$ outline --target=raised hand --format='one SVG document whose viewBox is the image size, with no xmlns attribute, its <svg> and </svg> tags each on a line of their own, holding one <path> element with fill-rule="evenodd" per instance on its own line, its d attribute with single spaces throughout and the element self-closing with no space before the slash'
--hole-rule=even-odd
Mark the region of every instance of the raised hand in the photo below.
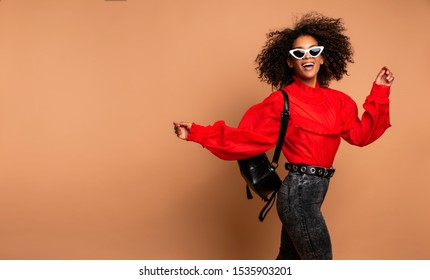
<svg viewBox="0 0 430 280">
<path fill-rule="evenodd" d="M 380 85 L 391 86 L 394 80 L 394 78 L 393 74 L 387 67 L 383 67 L 378 74 L 375 80 L 375 83 Z"/>
</svg>

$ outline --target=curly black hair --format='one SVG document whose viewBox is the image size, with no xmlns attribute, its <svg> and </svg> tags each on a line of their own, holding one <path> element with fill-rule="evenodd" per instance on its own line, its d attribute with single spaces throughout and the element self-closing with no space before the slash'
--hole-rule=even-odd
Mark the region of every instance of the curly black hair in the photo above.
<svg viewBox="0 0 430 280">
<path fill-rule="evenodd" d="M 261 52 L 257 57 L 255 61 L 257 64 L 256 70 L 258 71 L 260 80 L 266 82 L 276 88 L 281 88 L 292 83 L 294 72 L 287 64 L 287 60 L 294 41 L 299 37 L 303 35 L 309 35 L 315 38 L 320 46 L 324 46 L 324 50 L 323 55 L 325 63 L 321 66 L 317 77 L 318 83 L 322 86 L 327 86 L 332 79 L 339 80 L 347 73 L 347 63 L 353 63 L 353 51 L 348 36 L 344 35 L 345 28 L 342 19 L 326 17 L 316 12 L 312 12 L 303 15 L 296 23 L 293 29 L 288 28 L 271 32 L 267 34 L 267 41 Z"/>
</svg>

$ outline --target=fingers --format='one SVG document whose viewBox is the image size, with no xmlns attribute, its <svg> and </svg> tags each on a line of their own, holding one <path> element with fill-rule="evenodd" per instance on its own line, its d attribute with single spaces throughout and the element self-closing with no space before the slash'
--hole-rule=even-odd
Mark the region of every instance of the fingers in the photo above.
<svg viewBox="0 0 430 280">
<path fill-rule="evenodd" d="M 172 123 L 174 124 L 174 131 L 177 137 L 180 138 L 181 138 L 182 134 L 183 134 L 182 129 L 180 125 L 180 123 L 176 122 Z"/>
<path fill-rule="evenodd" d="M 392 72 L 387 68 L 385 70 L 385 78 L 387 82 L 391 84 L 394 80 L 394 76 Z"/>
<path fill-rule="evenodd" d="M 179 136 L 181 132 L 181 126 L 179 122 L 173 122 L 174 127 L 174 131 L 177 136 L 179 137 Z"/>
</svg>

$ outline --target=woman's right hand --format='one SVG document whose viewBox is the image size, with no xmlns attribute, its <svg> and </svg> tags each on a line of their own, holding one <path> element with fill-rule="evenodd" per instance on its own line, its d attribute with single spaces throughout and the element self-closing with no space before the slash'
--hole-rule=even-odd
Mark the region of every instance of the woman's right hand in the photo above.
<svg viewBox="0 0 430 280">
<path fill-rule="evenodd" d="M 186 122 L 173 122 L 175 134 L 177 135 L 177 137 L 183 140 L 186 140 L 187 138 L 192 125 L 192 123 Z"/>
</svg>

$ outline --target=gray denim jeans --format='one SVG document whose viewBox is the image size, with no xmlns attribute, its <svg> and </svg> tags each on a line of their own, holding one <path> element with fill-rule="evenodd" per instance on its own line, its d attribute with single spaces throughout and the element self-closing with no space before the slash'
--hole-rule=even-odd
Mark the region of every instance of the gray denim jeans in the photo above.
<svg viewBox="0 0 430 280">
<path fill-rule="evenodd" d="M 321 212 L 321 207 L 328 189 L 329 183 L 329 179 L 311 175 L 290 172 L 284 181 L 278 193 L 277 202 L 277 210 L 283 226 L 282 226 L 280 250 L 277 259 L 305 259 L 309 260 L 332 259 L 332 248 L 329 233 L 323 216 Z"/>
</svg>

